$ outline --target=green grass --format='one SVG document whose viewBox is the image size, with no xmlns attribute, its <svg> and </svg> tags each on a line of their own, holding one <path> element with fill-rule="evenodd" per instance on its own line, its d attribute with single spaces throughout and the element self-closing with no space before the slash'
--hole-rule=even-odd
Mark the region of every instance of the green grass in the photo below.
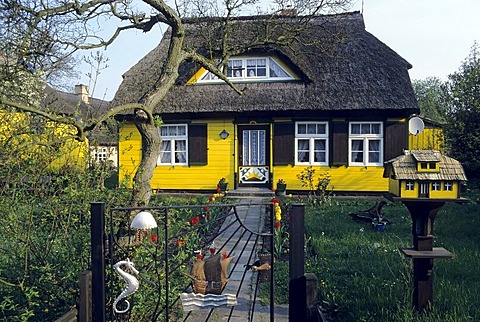
<svg viewBox="0 0 480 322">
<path fill-rule="evenodd" d="M 334 321 L 476 321 L 480 320 L 480 276 L 477 272 L 480 265 L 480 236 L 478 224 L 480 223 L 480 205 L 473 201 L 465 205 L 447 204 L 440 210 L 434 225 L 434 245 L 444 247 L 456 255 L 452 260 L 434 260 L 434 296 L 432 312 L 420 315 L 412 309 L 412 262 L 399 253 L 398 247 L 412 247 L 411 221 L 409 213 L 403 205 L 389 204 L 385 209 L 385 216 L 393 222 L 385 231 L 374 231 L 368 223 L 359 223 L 352 220 L 348 214 L 355 211 L 367 209 L 375 203 L 371 200 L 351 199 L 347 200 L 333 199 L 330 204 L 319 207 L 308 207 L 305 220 L 308 243 L 308 248 L 312 254 L 306 261 L 306 272 L 315 273 L 318 279 L 319 299 L 328 316 Z M 288 280 L 288 263 L 278 263 L 275 278 L 284 281 Z M 276 300 L 285 301 L 284 292 L 288 292 L 286 287 L 276 289 Z M 472 201 L 478 198 L 478 194 L 472 196 Z"/>
</svg>

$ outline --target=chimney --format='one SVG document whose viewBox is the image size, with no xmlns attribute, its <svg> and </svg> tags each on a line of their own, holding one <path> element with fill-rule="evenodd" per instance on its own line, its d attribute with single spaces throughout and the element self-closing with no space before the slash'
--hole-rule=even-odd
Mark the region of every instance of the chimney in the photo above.
<svg viewBox="0 0 480 322">
<path fill-rule="evenodd" d="M 79 96 L 83 103 L 89 104 L 89 97 L 88 90 L 88 86 L 81 84 L 77 85 L 75 85 L 75 95 Z"/>
</svg>

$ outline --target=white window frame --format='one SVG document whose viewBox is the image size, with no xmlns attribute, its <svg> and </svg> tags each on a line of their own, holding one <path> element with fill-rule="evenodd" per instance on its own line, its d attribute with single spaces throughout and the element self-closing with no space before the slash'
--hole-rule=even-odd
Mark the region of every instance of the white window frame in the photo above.
<svg viewBox="0 0 480 322">
<path fill-rule="evenodd" d="M 409 191 L 414 191 L 415 189 L 415 185 L 414 181 L 406 181 L 406 190 Z"/>
<path fill-rule="evenodd" d="M 228 78 L 234 82 L 249 82 L 256 81 L 254 82 L 271 81 L 277 81 L 294 80 L 295 78 L 291 75 L 289 71 L 285 70 L 279 62 L 278 60 L 271 56 L 251 56 L 245 57 L 233 57 L 229 60 L 229 64 L 234 62 L 241 62 L 241 68 L 236 68 L 238 67 L 233 68 L 233 72 L 229 76 L 228 65 L 225 68 L 225 74 Z M 207 70 L 198 78 L 197 83 L 217 83 L 224 82 Z M 259 67 L 256 63 L 255 68 L 251 67 L 249 69 L 248 61 L 253 60 L 259 60 L 264 58 L 266 61 L 265 70 L 265 76 L 257 76 Z M 275 77 L 270 75 L 270 62 L 273 61 L 283 72 L 287 74 L 287 76 L 280 77 Z M 249 75 L 248 71 L 252 69 L 256 69 L 255 75 Z M 236 71 L 240 71 L 240 75 L 237 75 Z M 208 75 L 209 75 L 205 80 L 204 78 Z"/>
<path fill-rule="evenodd" d="M 328 165 L 329 155 L 329 131 L 328 122 L 295 122 L 295 165 Z M 325 141 L 325 162 L 315 162 L 315 141 L 320 140 Z M 308 140 L 309 162 L 302 162 L 298 160 L 299 148 L 299 140 Z M 308 129 L 308 125 L 321 125 L 325 127 L 325 133 L 299 133 L 299 125 L 306 125 Z"/>
<path fill-rule="evenodd" d="M 163 166 L 166 165 L 188 165 L 188 124 L 163 124 L 159 129 L 161 137 L 162 143 L 168 141 L 170 142 L 170 162 L 162 162 L 163 153 L 161 152 L 157 160 L 157 165 Z M 177 152 L 176 149 L 175 141 L 185 141 L 185 162 L 177 162 L 175 158 Z M 184 135 L 172 135 L 162 136 L 161 133 L 162 128 L 168 128 L 171 127 L 184 127 L 185 129 Z"/>
<path fill-rule="evenodd" d="M 106 162 L 109 158 L 109 150 L 107 147 L 103 147 L 99 146 L 94 149 L 94 158 L 96 163 Z"/>
<path fill-rule="evenodd" d="M 349 139 L 348 156 L 349 166 L 383 166 L 384 151 L 383 150 L 383 122 L 349 122 Z M 368 156 L 369 156 L 369 141 L 379 141 L 379 158 L 378 162 L 369 162 Z M 363 157 L 361 162 L 356 161 L 352 160 L 353 148 L 353 141 L 359 141 L 363 141 Z M 379 125 L 379 133 L 359 133 L 352 133 L 352 129 L 354 125 L 360 125 L 360 129 L 364 128 L 368 125 L 370 126 L 370 130 L 372 129 L 372 125 Z"/>
<path fill-rule="evenodd" d="M 450 181 L 445 181 L 444 184 L 444 190 L 447 191 L 453 191 L 453 183 Z"/>
<path fill-rule="evenodd" d="M 437 181 L 436 181 L 432 183 L 432 191 L 440 191 L 441 189 L 441 183 Z"/>
</svg>

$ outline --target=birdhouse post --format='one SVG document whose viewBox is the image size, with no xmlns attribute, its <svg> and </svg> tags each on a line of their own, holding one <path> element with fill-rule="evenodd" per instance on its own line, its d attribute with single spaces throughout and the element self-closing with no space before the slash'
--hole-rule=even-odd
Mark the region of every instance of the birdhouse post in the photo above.
<svg viewBox="0 0 480 322">
<path fill-rule="evenodd" d="M 416 310 L 422 312 L 430 309 L 433 301 L 433 259 L 448 259 L 453 257 L 453 254 L 441 247 L 433 247 L 433 227 L 435 218 L 438 212 L 445 202 L 437 200 L 425 200 L 413 199 L 411 200 L 401 200 L 405 205 L 411 214 L 412 222 L 413 248 L 401 248 L 400 251 L 407 257 L 412 258 L 413 262 L 413 277 L 414 281 L 413 304 Z"/>
<path fill-rule="evenodd" d="M 413 272 L 414 282 L 413 305 L 419 311 L 426 311 L 431 308 L 433 299 L 433 259 L 452 258 L 453 254 L 441 247 L 433 247 L 433 229 L 436 216 L 446 202 L 463 203 L 467 200 L 460 197 L 460 187 L 462 182 L 467 180 L 462 166 L 458 161 L 443 155 L 439 151 L 431 150 L 417 150 L 411 151 L 405 150 L 404 154 L 385 163 L 384 177 L 389 179 L 389 196 L 395 201 L 401 201 L 407 208 L 410 213 L 412 221 L 413 248 L 400 248 L 401 253 L 413 260 Z"/>
</svg>

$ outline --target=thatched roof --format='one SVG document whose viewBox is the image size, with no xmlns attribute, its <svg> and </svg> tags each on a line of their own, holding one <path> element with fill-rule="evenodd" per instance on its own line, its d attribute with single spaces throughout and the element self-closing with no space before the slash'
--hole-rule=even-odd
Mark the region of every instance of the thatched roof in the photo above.
<svg viewBox="0 0 480 322">
<path fill-rule="evenodd" d="M 385 166 L 384 177 L 392 177 L 397 180 L 424 180 L 437 181 L 441 180 L 454 181 L 466 181 L 467 179 L 461 163 L 454 159 L 441 154 L 439 151 L 433 150 L 406 150 L 403 155 L 385 162 Z M 439 172 L 419 172 L 417 169 L 417 162 L 435 162 L 435 161 L 439 162 Z"/>
<path fill-rule="evenodd" d="M 63 115 L 74 116 L 82 118 L 84 120 L 89 120 L 97 118 L 106 112 L 110 107 L 110 102 L 88 96 L 88 102 L 85 102 L 80 94 L 63 92 L 47 86 L 45 90 L 46 94 L 43 104 L 43 108 L 48 109 L 48 111 Z M 117 139 L 115 124 L 113 122 L 100 125 L 89 137 L 91 144 L 92 142 L 104 145 L 116 145 Z"/>
<path fill-rule="evenodd" d="M 231 32 L 230 43 L 248 48 L 247 53 L 263 53 L 275 55 L 284 61 L 301 77 L 301 81 L 274 83 L 248 83 L 245 95 L 238 95 L 225 84 L 206 84 L 186 85 L 187 80 L 201 67 L 191 62 L 182 63 L 177 83 L 154 111 L 161 114 L 180 113 L 266 111 L 281 111 L 384 110 L 398 110 L 410 113 L 417 110 L 417 104 L 408 73 L 411 65 L 387 46 L 365 30 L 363 18 L 359 12 L 337 15 L 319 16 L 312 19 L 304 30 L 290 46 L 267 45 L 247 46 L 256 43 L 271 21 L 264 17 L 241 17 L 237 19 Z M 155 84 L 158 79 L 168 47 L 170 31 L 167 31 L 159 45 L 143 58 L 127 72 L 112 102 L 113 106 L 139 101 Z M 206 53 L 207 45 L 213 50 L 219 48 L 220 36 L 212 18 L 212 24 L 186 22 L 187 37 L 184 46 Z M 284 17 L 282 21 L 284 28 L 277 26 L 276 33 L 298 24 L 302 17 Z M 205 34 L 209 33 L 214 36 L 207 41 Z"/>
<path fill-rule="evenodd" d="M 85 119 L 90 119 L 95 118 L 106 112 L 109 108 L 110 102 L 99 99 L 88 97 L 88 103 L 84 102 L 79 94 L 65 92 L 54 89 L 48 86 L 45 90 L 46 94 L 43 104 L 44 107 L 51 111 L 59 114 L 72 115 L 77 115 Z"/>
</svg>

